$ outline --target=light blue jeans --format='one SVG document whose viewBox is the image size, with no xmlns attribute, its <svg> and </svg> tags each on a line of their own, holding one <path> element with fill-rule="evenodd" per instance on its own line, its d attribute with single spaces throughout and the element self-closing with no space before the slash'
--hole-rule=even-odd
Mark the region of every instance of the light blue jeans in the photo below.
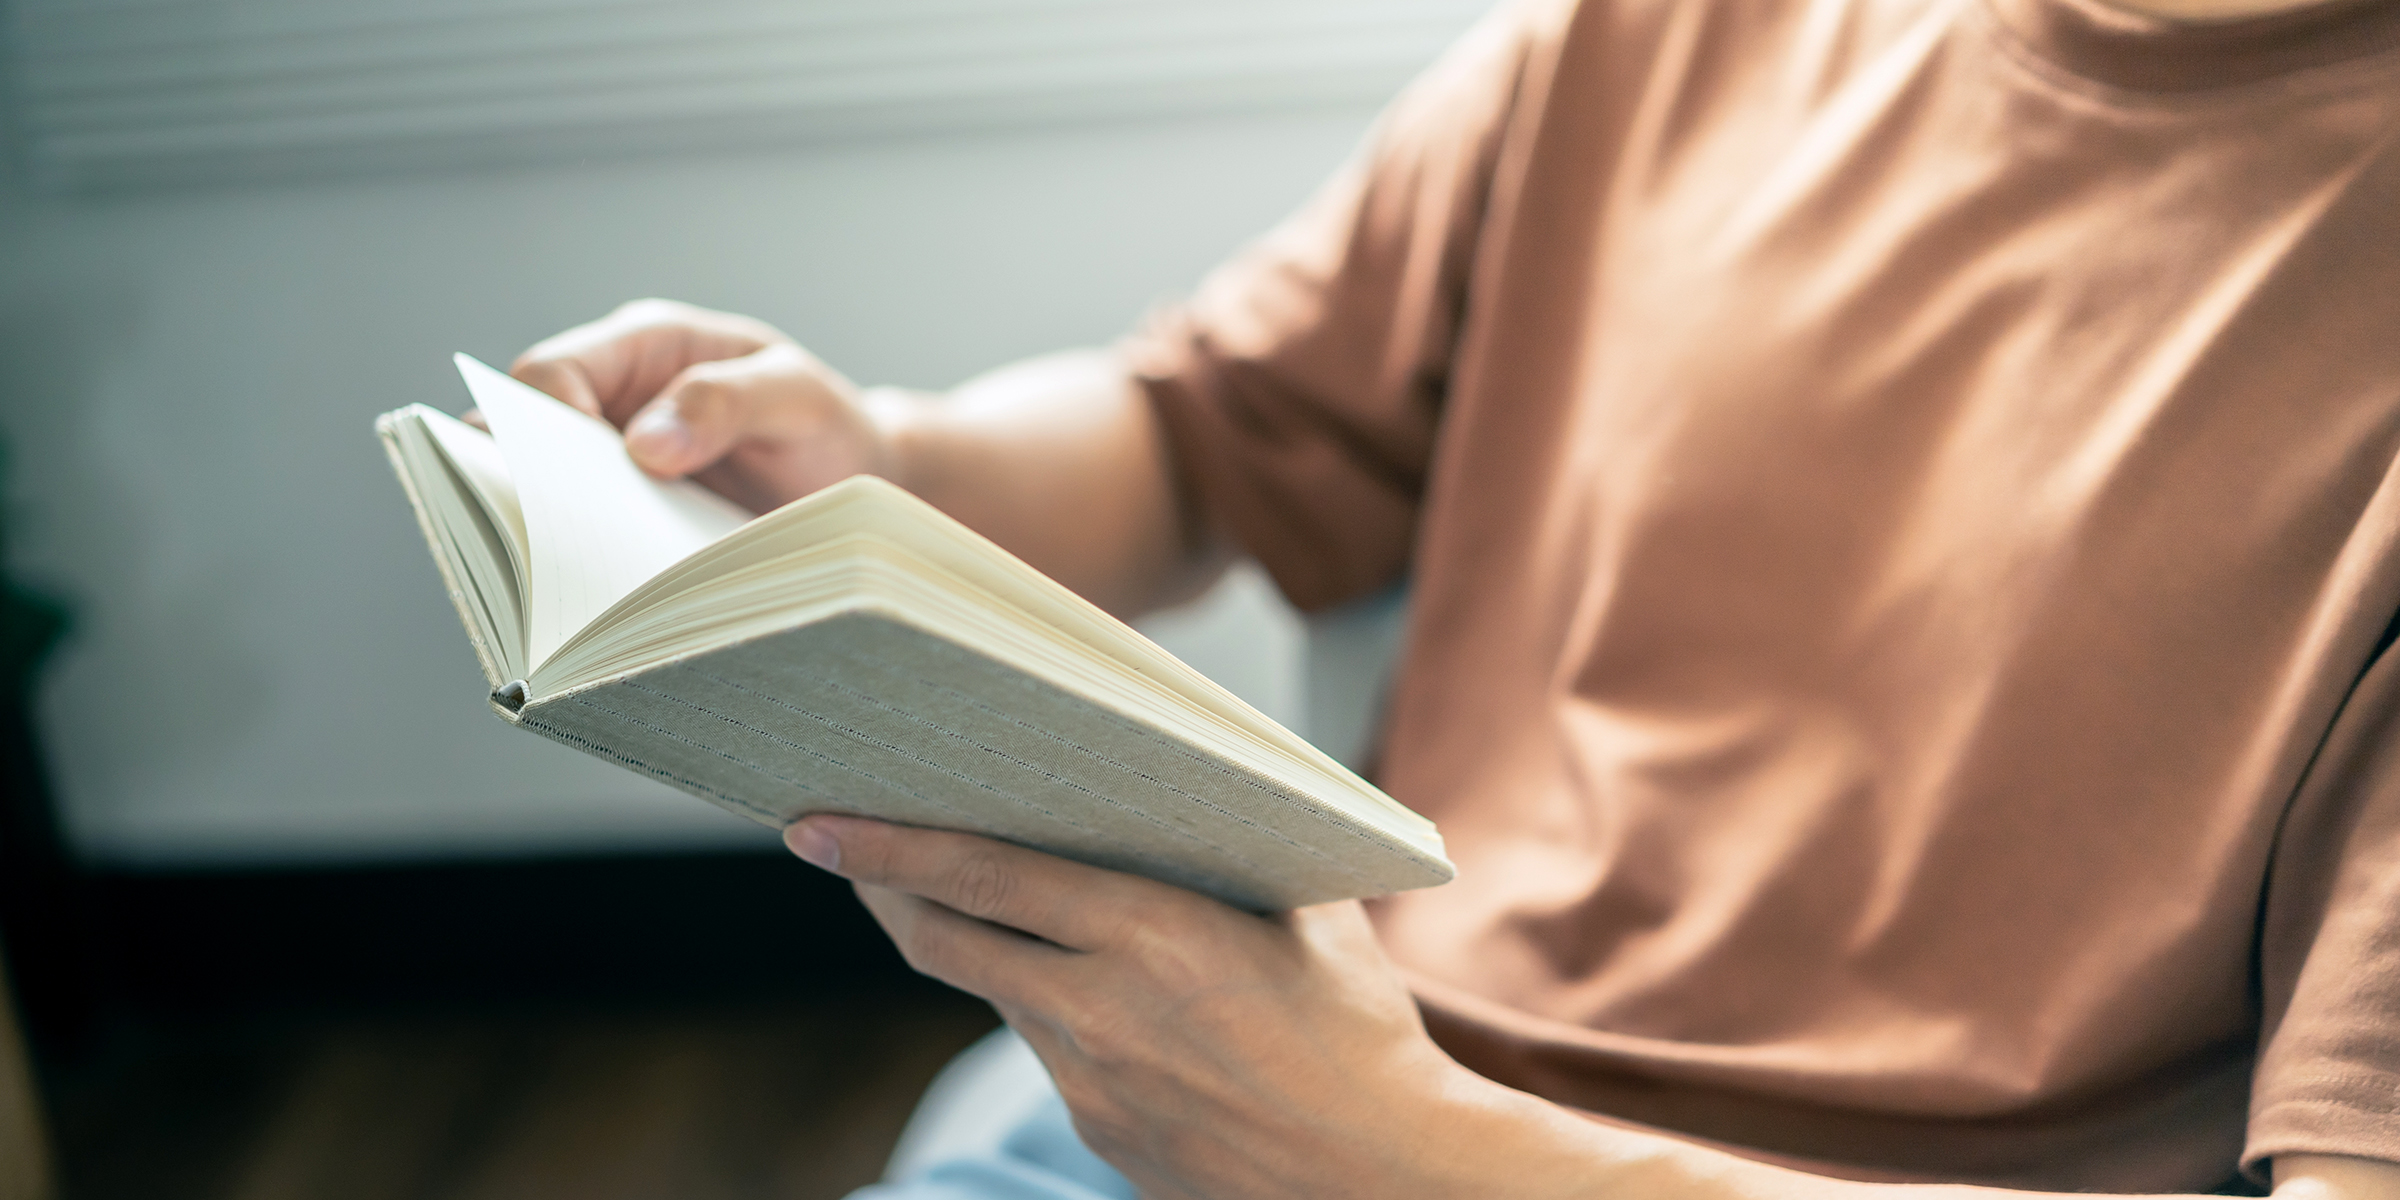
<svg viewBox="0 0 2400 1200">
<path fill-rule="evenodd" d="M 1028 1045 L 1005 1027 L 961 1053 L 933 1082 L 897 1144 L 883 1182 L 855 1192 L 850 1200 L 1137 1200 L 1132 1185 L 1082 1144 L 1050 1078 Z"/>
</svg>

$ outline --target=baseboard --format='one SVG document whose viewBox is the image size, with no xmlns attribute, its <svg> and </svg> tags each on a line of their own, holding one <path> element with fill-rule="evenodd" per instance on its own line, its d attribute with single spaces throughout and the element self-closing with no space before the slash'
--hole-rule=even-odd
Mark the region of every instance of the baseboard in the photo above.
<svg viewBox="0 0 2400 1200">
<path fill-rule="evenodd" d="M 779 853 L 720 853 L 298 870 L 95 872 L 80 877 L 83 936 L 107 1003 L 139 1014 L 164 1015 L 252 1008 L 644 1002 L 775 994 L 828 994 L 919 985 L 843 883 Z"/>
</svg>

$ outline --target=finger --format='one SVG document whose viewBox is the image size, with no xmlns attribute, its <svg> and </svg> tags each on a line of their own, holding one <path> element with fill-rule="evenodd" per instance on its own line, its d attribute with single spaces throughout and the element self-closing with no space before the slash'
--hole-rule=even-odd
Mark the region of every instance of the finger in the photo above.
<svg viewBox="0 0 2400 1200">
<path fill-rule="evenodd" d="M 604 378 L 611 378 L 622 367 L 601 357 L 600 351 L 576 357 L 531 357 L 545 350 L 547 343 L 537 345 L 511 365 L 511 376 L 591 416 L 603 418 L 604 412 L 592 374 L 595 369 L 607 372 Z"/>
<path fill-rule="evenodd" d="M 1214 902 L 1182 889 L 978 836 L 904 826 L 834 813 L 805 816 L 785 831 L 786 844 L 801 858 L 852 880 L 918 895 L 967 916 L 1009 927 L 1074 950 L 1101 950 L 1123 945 L 1138 930 L 1176 926 L 1193 906 L 1214 906 Z"/>
<path fill-rule="evenodd" d="M 1321 903 L 1275 914 L 1270 918 L 1293 932 L 1303 940 L 1332 949 L 1346 949 L 1362 946 L 1381 946 L 1364 904 L 1356 899 Z"/>
<path fill-rule="evenodd" d="M 472 427 L 490 433 L 490 427 L 487 419 L 481 412 L 479 408 L 473 408 L 464 413 L 460 418 L 462 422 Z"/>
<path fill-rule="evenodd" d="M 583 411 L 622 425 L 632 412 L 695 362 L 743 356 L 783 337 L 771 327 L 752 319 L 667 300 L 647 299 L 626 303 L 602 318 L 546 338 L 524 352 L 511 367 L 511 375 Z"/>
<path fill-rule="evenodd" d="M 854 890 L 914 970 L 1002 1006 L 1018 1008 L 1037 1003 L 1056 980 L 1061 961 L 1073 953 L 1021 933 L 969 917 L 920 897 L 870 884 L 856 884 Z"/>
<path fill-rule="evenodd" d="M 745 441 L 758 440 L 805 444 L 814 436 L 830 434 L 833 415 L 848 399 L 837 390 L 846 385 L 795 344 L 776 343 L 742 357 L 698 363 L 687 367 L 625 423 L 627 448 L 636 463 L 662 479 L 678 477 L 706 468 Z"/>
</svg>

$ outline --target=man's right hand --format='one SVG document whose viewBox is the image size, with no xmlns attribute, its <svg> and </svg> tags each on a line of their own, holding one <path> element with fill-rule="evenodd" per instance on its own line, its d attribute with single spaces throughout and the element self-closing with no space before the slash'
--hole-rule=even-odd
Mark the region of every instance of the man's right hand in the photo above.
<svg viewBox="0 0 2400 1200">
<path fill-rule="evenodd" d="M 755 319 L 667 300 L 647 299 L 627 303 L 604 317 L 540 341 L 519 357 L 510 370 L 516 378 L 624 430 L 629 454 L 639 466 L 659 478 L 691 477 L 738 503 L 760 513 L 857 473 L 893 474 L 893 432 L 873 412 L 885 406 L 776 329 Z"/>
<path fill-rule="evenodd" d="M 664 300 L 641 300 L 534 345 L 511 368 L 516 378 L 621 428 L 635 463 L 659 478 L 689 476 L 753 511 L 764 512 L 855 474 L 874 473 L 902 485 L 1112 612 L 1127 616 L 1192 595 L 1222 568 L 1225 542 L 1194 512 L 1184 511 L 1160 420 L 1122 362 L 1108 352 L 1069 352 L 1030 359 L 967 381 L 939 396 L 889 388 L 861 389 L 772 327 L 754 319 Z"/>
</svg>

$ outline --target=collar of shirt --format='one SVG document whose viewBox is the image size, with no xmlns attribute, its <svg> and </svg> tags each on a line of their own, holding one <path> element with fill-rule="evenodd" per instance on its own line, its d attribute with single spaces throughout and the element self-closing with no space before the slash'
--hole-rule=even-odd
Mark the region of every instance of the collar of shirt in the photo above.
<svg viewBox="0 0 2400 1200">
<path fill-rule="evenodd" d="M 2395 0 L 2333 0 L 2282 13 L 2223 21 L 2181 21 L 2142 15 L 2092 0 L 1986 0 L 2003 27 L 2035 54 L 2078 76 L 2118 88 L 2144 92 L 2185 93 L 2240 86 L 2379 56 L 2400 48 L 2400 3 Z"/>
</svg>

